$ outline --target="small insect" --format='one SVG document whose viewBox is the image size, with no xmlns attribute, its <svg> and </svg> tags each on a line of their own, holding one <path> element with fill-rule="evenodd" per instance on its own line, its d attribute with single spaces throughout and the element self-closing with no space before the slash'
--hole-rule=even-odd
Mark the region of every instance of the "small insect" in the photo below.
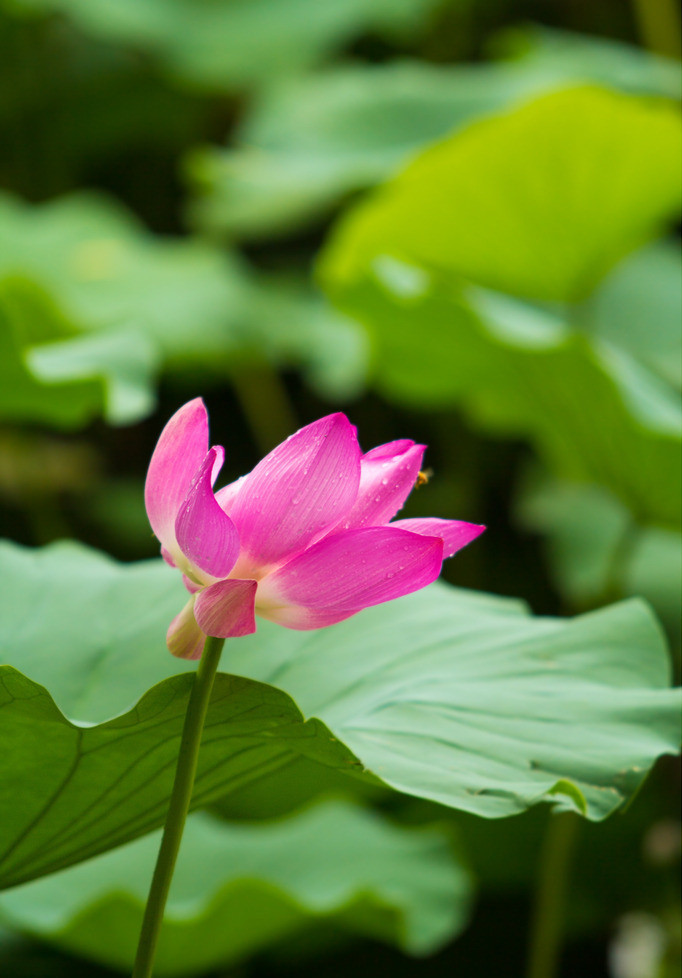
<svg viewBox="0 0 682 978">
<path fill-rule="evenodd" d="M 417 477 L 415 483 L 415 488 L 419 488 L 427 484 L 430 480 L 434 474 L 432 469 L 428 468 L 428 469 L 418 472 Z"/>
</svg>

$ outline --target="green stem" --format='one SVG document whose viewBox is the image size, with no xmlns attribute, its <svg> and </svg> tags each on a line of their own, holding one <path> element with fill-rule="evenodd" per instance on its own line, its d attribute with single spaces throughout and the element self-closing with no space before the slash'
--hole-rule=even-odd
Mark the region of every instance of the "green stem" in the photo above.
<svg viewBox="0 0 682 978">
<path fill-rule="evenodd" d="M 681 55 L 680 24 L 680 18 L 677 6 L 674 0 L 633 0 L 634 13 L 636 18 L 640 35 L 645 46 L 654 53 L 674 58 L 679 60 Z"/>
<path fill-rule="evenodd" d="M 187 708 L 180 744 L 177 766 L 162 839 L 146 906 L 132 978 L 151 978 L 156 948 L 161 927 L 166 903 L 193 789 L 199 750 L 205 719 L 222 650 L 225 639 L 208 637 L 194 680 Z"/>
<path fill-rule="evenodd" d="M 569 866 L 579 819 L 573 813 L 563 813 L 555 816 L 550 816 L 542 849 L 540 869 L 535 896 L 535 904 L 531 926 L 527 978 L 552 978 L 556 975 L 561 948 L 564 917 L 564 909 L 569 883 Z"/>
</svg>

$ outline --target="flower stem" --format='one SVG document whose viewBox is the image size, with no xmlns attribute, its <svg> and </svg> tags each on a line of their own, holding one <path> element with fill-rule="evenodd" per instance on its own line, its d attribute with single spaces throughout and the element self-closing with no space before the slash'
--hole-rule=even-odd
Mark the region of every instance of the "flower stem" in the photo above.
<svg viewBox="0 0 682 978">
<path fill-rule="evenodd" d="M 535 896 L 535 904 L 531 926 L 527 978 L 553 978 L 557 973 L 563 935 L 564 909 L 569 883 L 569 870 L 579 818 L 574 813 L 566 812 L 549 817 L 542 849 L 539 875 Z"/>
<path fill-rule="evenodd" d="M 151 978 L 156 948 L 161 927 L 166 903 L 193 789 L 199 750 L 207 710 L 225 639 L 208 637 L 192 686 L 182 733 L 174 781 L 162 839 L 146 906 L 132 978 Z"/>
</svg>

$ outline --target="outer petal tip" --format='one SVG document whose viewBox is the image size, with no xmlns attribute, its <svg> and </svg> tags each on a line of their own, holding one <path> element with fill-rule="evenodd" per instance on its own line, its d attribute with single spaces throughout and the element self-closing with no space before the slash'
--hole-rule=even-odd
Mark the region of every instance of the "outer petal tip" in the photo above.
<svg viewBox="0 0 682 978">
<path fill-rule="evenodd" d="M 403 505 L 415 484 L 422 462 L 426 446 L 407 440 L 399 440 L 375 447 L 362 456 L 360 484 L 356 499 L 351 511 L 339 524 L 339 529 L 346 529 L 385 524 L 394 516 Z"/>
<path fill-rule="evenodd" d="M 174 525 L 176 517 L 208 450 L 208 417 L 202 398 L 195 398 L 180 408 L 167 423 L 160 436 L 151 458 L 145 482 L 145 503 L 148 517 L 155 534 L 166 549 L 172 552 L 175 545 Z"/>
<path fill-rule="evenodd" d="M 473 541 L 485 531 L 486 526 L 462 521 L 433 518 L 415 518 L 396 521 L 390 524 L 393 527 L 426 536 L 440 537 L 444 546 L 444 558 L 450 557 Z"/>
</svg>

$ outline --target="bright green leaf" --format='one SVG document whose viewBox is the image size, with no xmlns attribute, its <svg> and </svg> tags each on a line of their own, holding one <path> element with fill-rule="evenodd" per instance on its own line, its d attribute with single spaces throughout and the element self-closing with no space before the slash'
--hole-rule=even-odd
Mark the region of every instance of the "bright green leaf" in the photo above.
<svg viewBox="0 0 682 978">
<path fill-rule="evenodd" d="M 193 152 L 185 168 L 196 193 L 190 212 L 202 227 L 234 237 L 258 238 L 284 232 L 322 216 L 345 195 L 381 181 L 423 145 L 441 137 L 465 121 L 495 108 L 535 86 L 513 69 L 494 66 L 440 67 L 418 62 L 395 62 L 384 65 L 356 65 L 337 67 L 317 74 L 313 85 L 308 77 L 290 80 L 262 92 L 235 136 L 236 148 L 204 148 Z"/>
<path fill-rule="evenodd" d="M 519 301 L 515 295 L 564 301 L 586 295 L 617 260 L 675 217 L 679 204 L 680 126 L 672 104 L 586 88 L 553 93 L 505 115 L 481 121 L 421 155 L 401 174 L 348 215 L 322 256 L 321 276 L 338 306 L 368 326 L 375 341 L 375 380 L 386 393 L 425 407 L 461 404 L 476 422 L 493 431 L 528 437 L 558 477 L 605 486 L 623 502 L 639 522 L 679 526 L 681 416 L 679 398 L 666 380 L 672 368 L 661 366 L 676 345 L 670 337 L 676 299 L 670 255 L 658 265 L 659 248 L 632 258 L 640 285 L 637 303 L 631 303 L 638 323 L 617 329 L 612 320 L 632 291 L 626 262 L 588 303 L 554 309 Z M 645 340 L 641 321 L 656 336 Z"/>
<path fill-rule="evenodd" d="M 156 965 L 159 975 L 179 975 L 231 964 L 319 921 L 330 923 L 343 932 L 358 933 L 394 943 L 413 954 L 430 953 L 451 938 L 466 922 L 470 893 L 469 876 L 455 860 L 446 838 L 434 829 L 411 830 L 394 827 L 370 813 L 341 802 L 327 802 L 281 822 L 230 826 L 202 813 L 189 817 L 164 919 Z M 126 971 L 132 965 L 149 883 L 159 842 L 158 832 L 80 866 L 12 890 L 0 897 L 0 919 L 71 951 Z"/>
<path fill-rule="evenodd" d="M 317 74 L 312 84 L 309 77 L 286 80 L 261 92 L 226 148 L 207 147 L 192 152 L 186 170 L 196 192 L 190 211 L 201 227 L 233 237 L 258 238 L 288 231 L 322 217 L 346 195 L 384 180 L 427 143 L 440 139 L 468 122 L 533 94 L 590 80 L 644 93 L 676 96 L 680 87 L 678 67 L 627 45 L 558 32 L 535 30 L 515 32 L 514 47 L 522 47 L 523 57 L 508 62 L 439 67 L 422 62 L 396 61 L 379 65 L 354 64 L 332 68 Z"/>
<path fill-rule="evenodd" d="M 660 632 L 647 609 L 635 601 L 570 621 L 531 618 L 515 603 L 440 585 L 393 603 L 368 610 L 335 627 L 304 634 L 261 622 L 256 635 L 227 644 L 224 665 L 257 681 L 219 675 L 200 764 L 194 805 L 204 804 L 303 755 L 343 771 L 362 773 L 354 753 L 371 773 L 398 790 L 490 817 L 510 815 L 544 799 L 584 811 L 592 819 L 604 818 L 631 795 L 658 754 L 675 751 L 679 740 L 679 696 L 668 688 L 668 664 Z M 1 658 L 22 668 L 29 680 L 9 667 L 4 673 L 6 700 L 0 712 L 6 755 L 1 819 L 6 829 L 5 855 L 0 864 L 6 885 L 41 875 L 140 835 L 162 822 L 190 679 L 179 675 L 155 685 L 132 710 L 102 724 L 102 719 L 126 711 L 151 683 L 191 665 L 171 659 L 162 640 L 170 617 L 182 603 L 182 586 L 162 561 L 122 566 L 79 546 L 61 544 L 36 552 L 6 544 L 2 549 Z M 311 719 L 305 723 L 287 694 L 259 683 L 273 682 L 289 693 Z M 56 707 L 67 715 L 95 726 L 73 726 Z M 56 703 L 34 681 L 48 685 Z"/>
<path fill-rule="evenodd" d="M 678 216 L 682 194 L 679 173 L 682 156 L 682 133 L 676 108 L 668 101 L 639 99 L 596 88 L 580 88 L 552 93 L 502 115 L 478 121 L 417 157 L 406 169 L 348 217 L 337 232 L 327 255 L 327 266 L 341 283 L 350 281 L 378 256 L 386 255 L 467 279 L 480 285 L 530 299 L 567 302 L 584 297 L 619 259 L 658 234 Z"/>
</svg>

